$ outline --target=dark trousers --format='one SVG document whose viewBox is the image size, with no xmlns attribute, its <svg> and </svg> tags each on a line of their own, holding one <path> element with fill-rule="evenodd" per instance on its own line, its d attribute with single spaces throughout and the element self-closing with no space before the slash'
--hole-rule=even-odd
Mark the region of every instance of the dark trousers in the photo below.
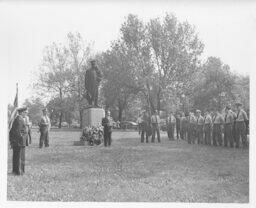
<svg viewBox="0 0 256 208">
<path fill-rule="evenodd" d="M 13 148 L 13 173 L 18 175 L 22 175 L 25 171 L 25 147 L 19 146 L 14 145 Z"/>
<path fill-rule="evenodd" d="M 112 141 L 111 135 L 112 137 L 112 132 L 110 131 L 106 131 L 105 129 L 104 134 L 104 146 L 110 146 Z"/>
<path fill-rule="evenodd" d="M 158 126 L 158 124 L 152 124 L 152 137 L 151 142 L 155 142 L 155 134 L 157 134 L 158 143 L 159 142 L 161 142 L 160 137 L 160 130 Z"/>
<path fill-rule="evenodd" d="M 197 134 L 198 144 L 203 144 L 203 125 L 197 125 Z"/>
<path fill-rule="evenodd" d="M 29 146 L 27 145 L 32 143 L 31 134 L 31 130 L 29 128 L 28 132 L 28 136 L 26 140 L 26 146 Z"/>
<path fill-rule="evenodd" d="M 221 146 L 222 144 L 222 135 L 221 128 L 221 124 L 214 124 L 213 127 L 213 145 L 216 146 L 217 146 L 217 143 L 218 141 L 218 145 Z"/>
<path fill-rule="evenodd" d="M 184 127 L 182 127 L 180 131 L 180 136 L 182 140 L 186 140 L 186 128 Z"/>
<path fill-rule="evenodd" d="M 175 124 L 174 123 L 170 123 L 168 126 L 167 132 L 169 140 L 174 140 L 174 134 Z"/>
<path fill-rule="evenodd" d="M 180 137 L 180 127 L 178 125 L 178 128 L 176 124 L 176 135 L 178 140 Z"/>
<path fill-rule="evenodd" d="M 146 143 L 150 142 L 148 140 L 149 134 L 148 136 L 148 131 L 146 129 L 142 129 L 141 132 L 141 142 L 144 143 L 144 136 L 146 136 Z"/>
<path fill-rule="evenodd" d="M 196 134 L 195 130 L 196 132 L 195 125 L 196 124 L 191 123 L 189 124 L 188 137 L 188 142 L 189 144 L 193 143 L 194 145 L 195 141 L 195 135 L 196 137 L 195 133 Z"/>
<path fill-rule="evenodd" d="M 246 127 L 245 122 L 243 121 L 236 121 L 236 126 L 235 124 L 236 132 L 236 146 L 238 149 L 240 142 L 240 138 L 241 136 L 242 140 L 243 147 L 247 147 L 248 146 L 247 142 Z"/>
<path fill-rule="evenodd" d="M 227 123 L 225 124 L 224 133 L 224 146 L 228 147 L 227 146 L 229 142 L 230 147 L 233 147 L 234 145 L 233 136 L 232 132 L 233 124 L 231 123 Z"/>
<path fill-rule="evenodd" d="M 205 144 L 210 145 L 211 145 L 211 128 L 210 124 L 205 124 L 204 128 L 205 138 Z"/>
<path fill-rule="evenodd" d="M 40 132 L 41 134 L 40 135 L 39 148 L 42 148 L 44 143 L 45 147 L 49 147 L 49 134 L 48 129 L 44 129 L 46 130 L 41 130 Z"/>
</svg>

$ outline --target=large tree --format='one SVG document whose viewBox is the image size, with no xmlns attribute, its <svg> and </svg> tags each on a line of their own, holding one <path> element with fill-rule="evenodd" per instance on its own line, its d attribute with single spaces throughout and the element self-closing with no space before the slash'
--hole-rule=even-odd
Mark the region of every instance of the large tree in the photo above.
<svg viewBox="0 0 256 208">
<path fill-rule="evenodd" d="M 68 40 L 68 48 L 70 56 L 71 64 L 71 68 L 73 76 L 71 80 L 70 79 L 71 85 L 71 91 L 72 95 L 74 95 L 78 110 L 80 119 L 80 128 L 82 128 L 83 124 L 83 116 L 84 108 L 85 108 L 87 104 L 86 100 L 84 96 L 85 89 L 84 84 L 84 77 L 86 65 L 91 55 L 92 45 L 91 43 L 86 43 L 84 39 L 82 37 L 80 33 L 71 33 L 71 32 L 67 34 Z"/>
<path fill-rule="evenodd" d="M 232 90 L 234 88 L 235 82 L 234 77 L 230 71 L 229 66 L 222 63 L 221 59 L 214 57 L 209 57 L 202 67 L 202 73 L 198 77 L 198 82 L 194 89 L 194 103 L 195 107 L 200 109 L 211 108 L 216 108 L 220 109 L 224 107 L 224 105 L 235 100 L 235 96 Z"/>
<path fill-rule="evenodd" d="M 44 94 L 44 96 L 53 97 L 59 96 L 60 102 L 60 108 L 63 109 L 63 100 L 67 95 L 70 91 L 70 81 L 73 77 L 70 68 L 70 54 L 68 49 L 60 44 L 53 43 L 53 44 L 45 48 L 43 58 L 43 62 L 40 67 L 40 72 L 38 82 L 33 86 L 37 89 L 41 90 Z M 63 115 L 63 110 L 61 110 L 59 118 L 59 129 L 61 126 Z"/>
<path fill-rule="evenodd" d="M 136 15 L 129 15 L 121 27 L 121 38 L 129 53 L 130 60 L 137 72 L 137 76 L 144 87 L 145 96 L 151 108 L 160 111 L 163 107 L 160 105 L 167 102 L 166 98 L 170 94 L 181 96 L 185 90 L 189 88 L 190 79 L 199 66 L 199 57 L 202 52 L 204 47 L 197 35 L 194 28 L 186 22 L 182 23 L 178 22 L 175 16 L 167 14 L 162 22 L 160 19 L 151 19 L 149 23 L 145 25 Z"/>
</svg>

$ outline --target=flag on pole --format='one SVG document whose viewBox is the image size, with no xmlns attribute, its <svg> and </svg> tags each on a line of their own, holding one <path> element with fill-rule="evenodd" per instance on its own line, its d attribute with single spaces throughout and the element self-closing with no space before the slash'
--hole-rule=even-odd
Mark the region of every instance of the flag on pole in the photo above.
<svg viewBox="0 0 256 208">
<path fill-rule="evenodd" d="M 9 131 L 11 130 L 12 124 L 15 118 L 16 118 L 18 106 L 18 83 L 16 83 L 16 95 L 14 100 L 14 104 L 13 104 L 14 106 L 10 116 L 9 121 L 8 128 L 9 126 Z"/>
</svg>

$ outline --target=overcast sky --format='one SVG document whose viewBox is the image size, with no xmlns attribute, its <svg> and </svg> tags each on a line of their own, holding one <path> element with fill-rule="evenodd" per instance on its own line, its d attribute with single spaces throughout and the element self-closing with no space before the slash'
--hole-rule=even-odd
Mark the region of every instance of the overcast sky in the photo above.
<svg viewBox="0 0 256 208">
<path fill-rule="evenodd" d="M 246 1 L 239 3 L 236 1 L 225 1 L 225 4 L 220 1 L 208 1 L 205 3 L 202 1 L 180 1 L 150 1 L 137 1 L 125 2 L 109 1 L 107 3 L 87 1 L 85 4 L 80 1 L 71 4 L 66 1 L 43 2 L 35 3 L 27 1 L 7 3 L 4 1 L 0 3 L 0 32 L 1 36 L 0 45 L 0 54 L 3 61 L 1 68 L 1 74 L 4 73 L 4 85 L 6 90 L 9 104 L 13 102 L 15 94 L 15 83 L 19 82 L 19 95 L 20 105 L 27 98 L 31 97 L 31 91 L 28 87 L 32 80 L 31 72 L 37 70 L 42 58 L 42 52 L 44 47 L 54 42 L 66 42 L 66 35 L 69 31 L 74 32 L 79 31 L 87 41 L 94 41 L 94 51 L 104 51 L 110 46 L 110 42 L 118 37 L 120 27 L 126 16 L 130 13 L 136 14 L 145 21 L 155 17 L 162 17 L 166 13 L 172 13 L 177 16 L 179 21 L 187 21 L 195 26 L 200 38 L 205 45 L 204 53 L 202 57 L 215 56 L 220 57 L 223 62 L 231 67 L 231 70 L 246 75 L 253 71 L 256 65 L 256 45 L 255 41 L 256 33 L 256 4 L 252 1 Z"/>
</svg>

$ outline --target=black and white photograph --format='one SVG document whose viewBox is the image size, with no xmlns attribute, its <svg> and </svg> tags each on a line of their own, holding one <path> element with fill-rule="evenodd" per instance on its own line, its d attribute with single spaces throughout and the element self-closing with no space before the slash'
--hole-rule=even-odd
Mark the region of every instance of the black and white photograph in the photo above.
<svg viewBox="0 0 256 208">
<path fill-rule="evenodd" d="M 106 0 L 67 1 L 62 0 L 46 1 L 1 1 L 0 2 L 1 110 L 1 207 L 34 207 L 38 206 L 51 207 L 85 207 L 139 206 L 162 207 L 256 207 L 256 171 L 255 114 L 256 26 L 256 1 L 245 0 L 207 1 L 170 0 L 128 1 Z"/>
</svg>

